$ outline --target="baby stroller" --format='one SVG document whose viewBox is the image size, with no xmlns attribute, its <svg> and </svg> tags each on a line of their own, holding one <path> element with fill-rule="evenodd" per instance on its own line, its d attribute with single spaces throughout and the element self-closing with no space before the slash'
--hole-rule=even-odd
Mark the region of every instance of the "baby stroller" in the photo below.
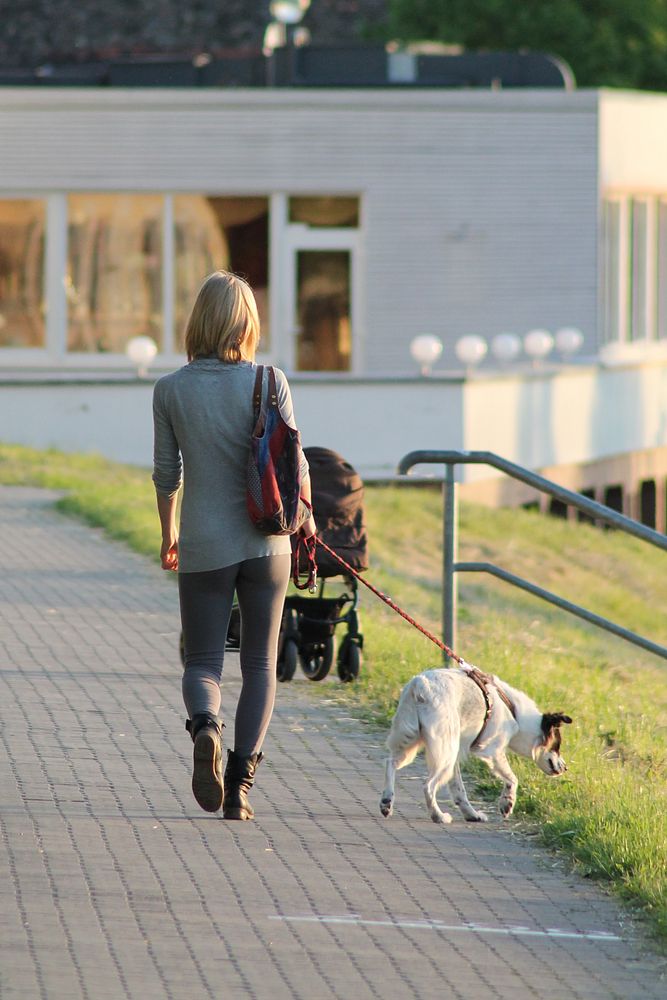
<svg viewBox="0 0 667 1000">
<path fill-rule="evenodd" d="M 318 545 L 316 551 L 319 584 L 316 596 L 288 595 L 285 601 L 279 644 L 277 671 L 278 680 L 284 682 L 292 680 L 299 662 L 306 677 L 313 681 L 322 681 L 327 675 L 336 659 L 338 676 L 346 683 L 358 677 L 362 661 L 363 636 L 360 630 L 358 611 L 358 583 L 325 549 Z M 368 544 L 363 508 L 363 483 L 357 472 L 338 454 L 325 448 L 311 447 L 304 450 L 310 469 L 313 506 L 319 537 L 358 572 L 368 569 Z M 325 582 L 337 577 L 344 589 L 333 596 L 324 596 Z M 346 625 L 346 632 L 336 653 L 335 628 L 339 625 Z"/>
</svg>

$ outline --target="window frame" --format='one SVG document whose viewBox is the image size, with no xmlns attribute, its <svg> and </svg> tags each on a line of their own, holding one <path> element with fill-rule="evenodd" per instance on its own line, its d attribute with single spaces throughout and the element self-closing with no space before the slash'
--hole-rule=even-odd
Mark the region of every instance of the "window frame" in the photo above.
<svg viewBox="0 0 667 1000">
<path fill-rule="evenodd" d="M 350 368 L 347 372 L 299 371 L 298 375 L 331 376 L 343 377 L 360 374 L 362 370 L 364 337 L 362 332 L 365 304 L 363 299 L 364 279 L 364 195 L 358 189 L 352 192 L 306 192 L 312 196 L 328 196 L 357 197 L 359 202 L 359 218 L 357 227 L 323 227 L 289 222 L 289 198 L 294 195 L 290 191 L 276 196 L 276 252 L 280 259 L 280 281 L 275 285 L 276 300 L 276 332 L 274 353 L 278 358 L 278 363 L 290 373 L 296 373 L 296 349 L 295 345 L 297 257 L 299 251 L 322 251 L 333 250 L 350 251 L 350 301 L 351 345 Z M 307 194 L 300 190 L 299 195 Z"/>
<path fill-rule="evenodd" d="M 667 337 L 667 265 L 660 276 L 660 206 L 667 206 L 667 195 L 660 192 L 609 192 L 604 194 L 602 202 L 601 256 L 602 260 L 602 281 L 601 312 L 603 328 L 600 343 L 601 350 L 612 345 L 638 345 L 664 342 Z M 610 239 L 610 212 L 613 206 L 618 210 L 618 237 L 615 254 Z M 636 210 L 640 205 L 645 211 L 643 235 L 638 238 L 636 224 Z M 665 317 L 662 321 L 665 328 L 662 334 L 660 324 L 664 309 Z M 642 253 L 643 263 L 640 269 L 638 249 Z M 665 261 L 667 264 L 667 238 L 665 238 Z"/>
<path fill-rule="evenodd" d="M 0 201 L 42 201 L 44 205 L 44 250 L 42 282 L 42 300 L 44 304 L 44 345 L 40 347 L 0 347 L 0 362 L 7 367 L 18 366 L 34 366 L 51 363 L 54 354 L 50 351 L 51 333 L 50 327 L 51 297 L 53 276 L 49 269 L 50 252 L 49 243 L 52 234 L 51 217 L 51 195 L 39 190 L 7 191 L 0 189 Z"/>
<path fill-rule="evenodd" d="M 63 191 L 0 191 L 1 200 L 42 200 L 45 206 L 44 294 L 45 310 L 45 340 L 43 348 L 0 348 L 0 363 L 6 368 L 68 370 L 100 374 L 132 370 L 133 366 L 124 352 L 96 352 L 67 350 L 69 314 L 65 281 L 68 265 L 69 196 L 76 194 L 158 196 L 162 198 L 162 346 L 151 366 L 152 371 L 168 371 L 185 364 L 185 354 L 175 349 L 175 271 L 174 196 L 194 193 L 209 197 L 242 197 L 259 193 L 214 189 L 196 190 L 190 187 L 179 190 L 74 189 Z M 288 284 L 294 273 L 297 249 L 349 249 L 351 256 L 350 292 L 351 297 L 352 347 L 350 371 L 331 375 L 360 374 L 363 359 L 364 273 L 364 194 L 358 189 L 348 192 L 327 190 L 321 191 L 298 191 L 298 195 L 356 197 L 359 201 L 359 227 L 314 227 L 288 223 L 288 202 L 294 191 L 270 191 L 266 193 L 269 206 L 269 261 L 268 304 L 272 345 L 265 352 L 260 341 L 257 357 L 259 363 L 275 363 L 290 372 L 294 371 L 294 344 L 290 345 L 292 321 L 287 315 L 294 297 L 294 288 Z"/>
</svg>

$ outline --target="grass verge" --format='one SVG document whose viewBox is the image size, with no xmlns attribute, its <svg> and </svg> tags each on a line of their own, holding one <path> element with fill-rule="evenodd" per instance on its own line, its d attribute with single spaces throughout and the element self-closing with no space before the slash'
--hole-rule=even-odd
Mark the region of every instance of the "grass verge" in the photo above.
<svg viewBox="0 0 667 1000">
<path fill-rule="evenodd" d="M 467 575 L 461 580 L 458 649 L 469 660 L 527 691 L 544 710 L 566 710 L 576 722 L 564 732 L 564 753 L 570 770 L 563 780 L 549 781 L 527 763 L 513 758 L 520 782 L 517 816 L 538 828 L 543 842 L 567 855 L 583 874 L 606 883 L 642 912 L 663 944 L 667 944 L 667 668 L 661 661 L 495 580 Z M 460 558 L 494 562 L 661 643 L 667 643 L 665 554 L 621 534 L 546 518 L 538 514 L 461 505 Z M 157 558 L 160 537 L 149 473 L 91 456 L 75 456 L 0 445 L 0 483 L 39 486 L 66 491 L 57 507 L 83 519 L 152 558 Z M 368 488 L 366 506 L 372 550 L 370 579 L 427 626 L 438 631 L 441 595 L 441 498 L 437 489 L 409 487 Z M 438 649 L 362 588 L 361 600 L 366 659 L 358 684 L 325 686 L 320 689 L 383 726 L 391 716 L 402 684 L 419 670 L 441 663 Z"/>
</svg>

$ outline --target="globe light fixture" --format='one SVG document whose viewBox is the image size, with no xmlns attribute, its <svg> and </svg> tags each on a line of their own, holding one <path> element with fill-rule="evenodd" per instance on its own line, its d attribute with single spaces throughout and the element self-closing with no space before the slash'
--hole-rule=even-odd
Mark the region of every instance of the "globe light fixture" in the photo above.
<svg viewBox="0 0 667 1000">
<path fill-rule="evenodd" d="M 432 366 L 438 359 L 442 353 L 443 349 L 442 341 L 438 337 L 428 334 L 423 334 L 414 338 L 410 344 L 410 353 L 414 360 L 419 364 L 421 374 L 426 376 L 430 374 Z"/>
<path fill-rule="evenodd" d="M 286 25 L 294 25 L 299 23 L 308 9 L 310 5 L 311 0 L 274 0 L 269 4 L 269 9 L 272 17 L 279 22 Z"/>
<path fill-rule="evenodd" d="M 556 348 L 563 357 L 568 358 L 575 354 L 582 347 L 584 339 L 582 332 L 579 329 L 570 327 L 565 327 L 556 331 L 555 338 Z"/>
<path fill-rule="evenodd" d="M 523 344 L 525 352 L 535 365 L 545 359 L 552 350 L 554 345 L 554 339 L 549 331 L 542 329 L 533 329 L 526 334 L 523 339 Z"/>
<path fill-rule="evenodd" d="M 521 352 L 521 341 L 519 337 L 512 333 L 502 333 L 497 335 L 491 340 L 490 349 L 493 356 L 499 361 L 503 363 L 509 363 L 515 360 Z"/>
<path fill-rule="evenodd" d="M 469 370 L 482 361 L 486 356 L 488 352 L 488 346 L 486 340 L 480 336 L 476 335 L 466 335 L 458 340 L 455 345 L 455 352 L 457 357 L 466 367 Z"/>
<path fill-rule="evenodd" d="M 147 336 L 136 336 L 128 341 L 126 348 L 126 353 L 131 362 L 136 366 L 138 378 L 142 378 L 146 377 L 149 365 L 155 357 L 158 351 L 157 345 L 153 339 Z"/>
</svg>

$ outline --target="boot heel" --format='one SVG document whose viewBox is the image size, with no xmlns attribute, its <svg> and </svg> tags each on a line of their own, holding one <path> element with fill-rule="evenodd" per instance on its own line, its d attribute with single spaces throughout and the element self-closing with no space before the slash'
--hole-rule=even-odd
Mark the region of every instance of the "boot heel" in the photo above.
<svg viewBox="0 0 667 1000">
<path fill-rule="evenodd" d="M 192 789 L 193 794 L 200 807 L 208 812 L 217 812 L 222 808 L 224 800 L 224 786 L 222 764 L 221 725 L 215 718 L 207 716 L 195 716 L 187 727 L 194 737 Z"/>
<path fill-rule="evenodd" d="M 238 756 L 234 751 L 228 750 L 228 757 L 224 780 L 227 789 L 223 809 L 223 819 L 247 821 L 254 818 L 254 811 L 248 800 L 247 795 L 253 785 L 256 770 L 263 758 L 262 754 L 258 753 L 245 757 Z"/>
<path fill-rule="evenodd" d="M 246 821 L 254 818 L 254 812 L 240 806 L 225 805 L 223 812 L 223 817 L 227 820 L 233 820 Z"/>
</svg>

